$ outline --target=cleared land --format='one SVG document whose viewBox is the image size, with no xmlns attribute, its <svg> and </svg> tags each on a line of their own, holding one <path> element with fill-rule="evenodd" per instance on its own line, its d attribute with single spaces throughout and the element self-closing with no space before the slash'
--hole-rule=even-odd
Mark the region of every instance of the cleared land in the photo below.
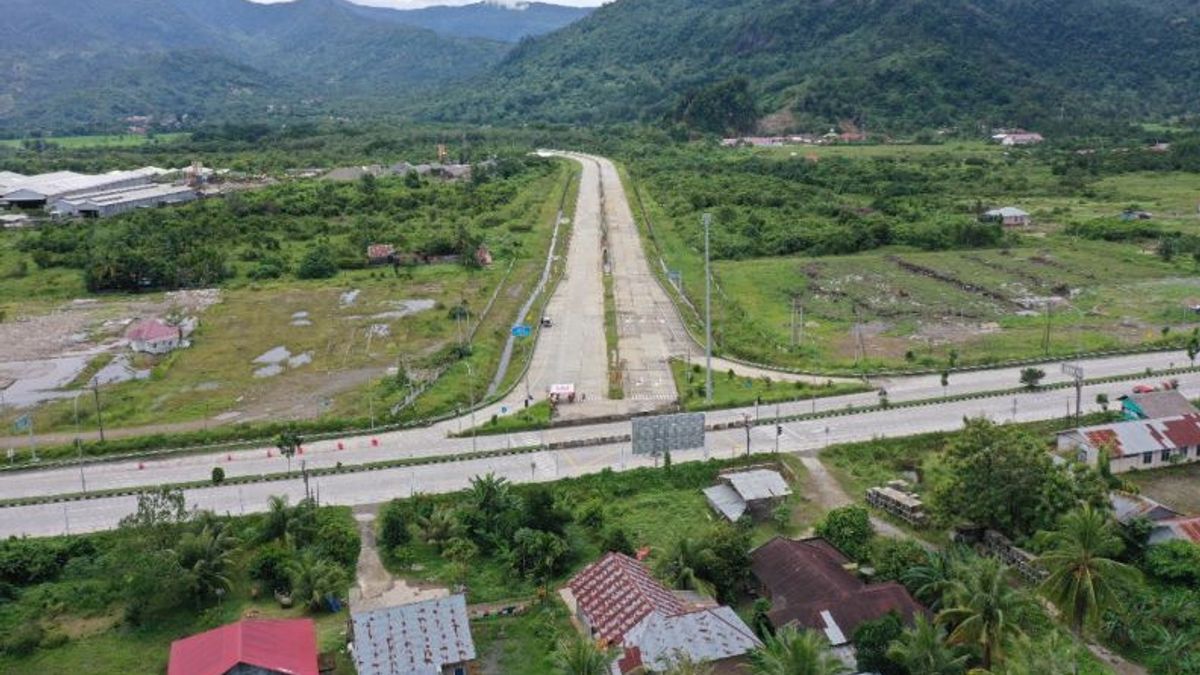
<svg viewBox="0 0 1200 675">
<path fill-rule="evenodd" d="M 43 403 L 32 410 L 37 433 L 76 429 L 74 398 L 98 361 L 126 351 L 119 340 L 130 320 L 182 312 L 200 319 L 191 347 L 160 358 L 134 357 L 134 368 L 148 372 L 148 379 L 107 385 L 99 392 L 105 427 L 153 425 L 155 431 L 185 431 L 232 423 L 289 419 L 412 419 L 455 410 L 481 398 L 496 369 L 508 329 L 540 275 L 563 188 L 575 165 L 562 163 L 522 182 L 479 226 L 497 261 L 479 270 L 448 263 L 345 270 L 328 280 L 306 281 L 286 278 L 257 281 L 246 277 L 257 268 L 243 255 L 233 263 L 236 276 L 222 284 L 214 302 L 197 312 L 180 306 L 183 293 L 88 296 L 81 272 L 63 267 L 40 268 L 25 250 L 36 233 L 4 233 L 0 241 L 0 334 L 13 337 L 0 355 L 0 374 L 14 379 L 51 368 L 57 376 L 48 380 L 62 400 Z M 349 242 L 365 241 L 379 225 L 335 217 L 324 227 L 346 232 Z M 457 224 L 439 220 L 437 208 L 415 207 L 408 217 L 426 221 L 428 230 L 449 238 Z M 93 405 L 79 405 L 79 423 L 84 432 L 98 429 Z M 297 242 L 283 241 L 280 257 L 302 258 L 308 249 Z M 484 190 L 496 195 L 494 184 L 462 191 L 464 200 L 476 200 Z M 9 408 L 0 413 L 0 423 L 7 425 L 24 412 Z M 311 217 L 294 220 L 305 229 L 321 227 Z M 358 243 L 337 245 L 363 255 Z M 422 395 L 405 407 L 406 400 L 428 384 Z M 388 374 L 398 367 L 407 375 L 402 380 Z M 458 348 L 471 338 L 470 350 Z"/>
<path fill-rule="evenodd" d="M 1196 489 L 1200 481 L 1200 464 L 1187 464 L 1177 467 L 1144 472 L 1131 472 L 1121 476 L 1140 487 L 1142 494 L 1185 514 L 1200 514 L 1200 489 Z"/>
<path fill-rule="evenodd" d="M 713 213 L 714 333 L 720 352 L 759 362 L 829 372 L 996 363 L 1016 359 L 1179 342 L 1198 322 L 1190 306 L 1200 302 L 1195 263 L 1190 255 L 1159 256 L 1157 234 L 1130 234 L 1131 223 L 1118 217 L 1126 209 L 1150 211 L 1154 232 L 1197 233 L 1195 174 L 1177 171 L 1107 171 L 1098 175 L 1076 175 L 1064 156 L 1011 153 L 983 144 L 798 147 L 747 150 L 675 149 L 630 162 L 636 209 L 654 255 L 679 274 L 691 305 L 702 309 L 704 292 L 702 213 Z M 1008 204 L 1031 212 L 1033 225 L 1001 231 L 978 225 L 976 212 Z M 700 327 L 698 310 L 684 312 L 696 333 Z"/>
</svg>

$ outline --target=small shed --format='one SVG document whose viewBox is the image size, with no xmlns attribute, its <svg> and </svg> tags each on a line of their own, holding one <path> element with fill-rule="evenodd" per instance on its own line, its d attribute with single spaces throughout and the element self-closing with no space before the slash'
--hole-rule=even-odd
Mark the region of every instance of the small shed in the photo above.
<svg viewBox="0 0 1200 675">
<path fill-rule="evenodd" d="M 1031 224 L 1031 218 L 1029 213 L 1019 208 L 1012 206 L 989 210 L 983 214 L 983 221 L 999 222 L 1005 227 L 1023 227 Z"/>
<path fill-rule="evenodd" d="M 703 491 L 711 507 L 730 521 L 735 522 L 748 513 L 754 519 L 764 519 L 769 517 L 772 510 L 793 493 L 778 471 L 764 469 L 725 474 L 719 477 L 720 483 Z"/>
<path fill-rule="evenodd" d="M 367 255 L 368 263 L 375 265 L 389 264 L 396 259 L 396 251 L 394 245 L 377 243 L 367 246 Z"/>
</svg>

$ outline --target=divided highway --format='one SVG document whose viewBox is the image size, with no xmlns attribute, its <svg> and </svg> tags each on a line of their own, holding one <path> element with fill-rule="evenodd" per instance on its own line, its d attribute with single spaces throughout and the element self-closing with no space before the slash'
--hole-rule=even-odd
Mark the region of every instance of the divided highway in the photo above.
<svg viewBox="0 0 1200 675">
<path fill-rule="evenodd" d="M 528 376 L 530 390 L 540 398 L 551 383 L 573 383 L 586 398 L 572 413 L 603 414 L 654 409 L 676 397 L 667 359 L 687 352 L 689 339 L 673 305 L 650 271 L 616 168 L 605 158 L 563 153 L 583 166 L 566 271 L 546 309 L 555 326 L 541 332 Z M 310 481 L 323 503 L 352 505 L 374 503 L 416 492 L 434 493 L 462 489 L 474 475 L 492 471 L 516 482 L 547 481 L 612 468 L 617 470 L 650 464 L 650 459 L 630 457 L 628 442 L 328 476 Z M 785 424 L 780 450 L 812 453 L 827 444 L 959 428 L 964 417 L 985 415 L 997 420 L 1030 421 L 1064 416 L 1074 391 L 1056 390 L 848 415 Z M 0 500 L 81 492 L 83 480 L 91 491 L 207 480 L 214 466 L 221 466 L 229 477 L 283 472 L 286 464 L 272 448 L 170 457 L 142 462 L 116 461 L 69 467 L 0 474 Z M 629 422 L 599 424 L 470 439 L 449 439 L 448 434 L 470 427 L 470 415 L 426 428 L 308 444 L 292 468 L 302 460 L 311 468 L 361 464 L 414 457 L 443 457 L 466 453 L 616 437 L 629 434 Z M 57 534 L 111 528 L 135 507 L 133 497 L 117 497 L 0 509 L 0 536 Z M 952 374 L 945 390 L 937 375 L 878 380 L 894 403 L 958 394 L 1009 389 L 1017 385 L 1020 367 Z M 299 479 L 239 486 L 210 487 L 186 492 L 190 505 L 233 514 L 265 510 L 268 495 L 289 493 L 295 500 L 304 493 Z M 606 401 L 607 375 L 603 320 L 603 251 L 600 234 L 607 226 L 626 400 Z M 709 423 L 741 422 L 746 416 L 835 411 L 878 403 L 878 394 L 872 393 L 708 413 Z M 1187 364 L 1182 354 L 1157 353 L 1083 361 L 1087 378 L 1128 375 Z M 677 462 L 747 451 L 744 428 L 708 433 L 705 449 L 674 455 Z M 475 413 L 476 422 L 523 406 L 525 386 L 518 386 L 505 400 Z M 751 430 L 751 451 L 772 452 L 776 441 L 773 425 Z M 1095 385 L 1084 390 L 1085 411 L 1100 391 L 1115 396 L 1130 385 Z M 1200 373 L 1179 377 L 1185 395 L 1200 396 Z M 1067 381 L 1056 365 L 1046 365 L 1046 383 Z"/>
</svg>

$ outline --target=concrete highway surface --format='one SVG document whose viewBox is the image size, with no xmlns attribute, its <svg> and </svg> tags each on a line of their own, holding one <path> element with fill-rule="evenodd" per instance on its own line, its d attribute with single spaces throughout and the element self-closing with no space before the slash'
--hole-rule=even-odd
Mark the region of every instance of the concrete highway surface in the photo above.
<svg viewBox="0 0 1200 675">
<path fill-rule="evenodd" d="M 614 165 L 604 158 L 566 154 L 582 163 L 583 171 L 565 275 L 546 309 L 555 325 L 541 332 L 529 372 L 529 390 L 539 400 L 551 383 L 573 383 L 588 400 L 562 409 L 573 413 L 604 414 L 654 408 L 675 398 L 666 358 L 686 352 L 688 338 L 669 299 L 651 273 Z M 651 459 L 631 457 L 628 443 L 621 443 L 312 478 L 309 485 L 325 504 L 369 504 L 418 492 L 434 493 L 462 489 L 473 476 L 493 471 L 516 482 L 545 481 L 599 471 L 649 465 Z M 1074 391 L 1065 389 L 832 417 L 784 425 L 781 451 L 811 453 L 827 444 L 960 428 L 964 417 L 986 415 L 998 421 L 1063 418 Z M 207 480 L 216 465 L 230 477 L 284 472 L 287 463 L 272 446 L 238 451 L 175 456 L 152 460 L 99 462 L 78 466 L 13 472 L 0 475 L 0 499 L 68 494 L 82 491 L 140 487 Z M 630 422 L 594 424 L 471 439 L 447 437 L 472 426 L 469 415 L 425 428 L 311 443 L 292 462 L 292 469 L 356 465 L 404 458 L 440 456 L 624 436 L 630 432 Z M 0 535 L 46 535 L 111 528 L 135 506 L 132 496 L 0 509 Z M 949 386 L 943 389 L 938 375 L 878 379 L 871 384 L 885 388 L 892 403 L 1017 387 L 1020 367 L 950 374 Z M 608 229 L 627 400 L 606 402 L 607 369 L 603 328 L 603 271 L 600 241 L 602 208 Z M 264 511 L 269 494 L 302 495 L 303 485 L 299 479 L 238 486 L 208 487 L 187 492 L 189 504 L 225 513 Z M 740 422 L 748 418 L 837 410 L 878 403 L 877 392 L 710 412 L 708 423 Z M 1188 365 L 1183 353 L 1157 353 L 1082 361 L 1087 378 L 1127 375 Z M 746 451 L 745 429 L 709 432 L 705 449 L 675 454 L 676 462 Z M 510 414 L 524 405 L 525 387 L 520 385 L 502 401 L 475 413 L 476 424 L 495 414 Z M 1114 399 L 1137 382 L 1088 386 L 1083 397 L 1086 411 L 1094 408 L 1095 394 L 1104 392 Z M 765 452 L 775 449 L 775 428 L 768 425 L 751 428 L 752 451 Z M 1200 373 L 1179 376 L 1184 393 L 1194 398 L 1200 391 Z M 1067 381 L 1057 364 L 1045 364 L 1046 383 Z M 1148 376 L 1138 381 L 1157 385 L 1164 377 Z"/>
</svg>

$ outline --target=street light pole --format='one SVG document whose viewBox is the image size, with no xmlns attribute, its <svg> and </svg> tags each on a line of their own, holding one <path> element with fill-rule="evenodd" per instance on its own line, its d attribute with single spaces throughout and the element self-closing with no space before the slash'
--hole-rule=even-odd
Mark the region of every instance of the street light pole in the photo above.
<svg viewBox="0 0 1200 675">
<path fill-rule="evenodd" d="M 706 402 L 711 403 L 713 399 L 712 354 L 711 294 L 710 237 L 710 229 L 712 218 L 711 213 L 706 213 L 701 217 L 704 229 L 705 253 L 705 320 L 706 342 L 706 377 L 705 390 Z"/>
<path fill-rule="evenodd" d="M 745 413 L 743 414 L 746 436 L 746 452 L 747 458 L 751 453 L 751 422 L 749 414 Z"/>
<path fill-rule="evenodd" d="M 472 453 L 477 452 L 476 439 L 477 429 L 475 419 L 475 397 L 473 381 L 473 370 L 469 361 L 465 363 L 467 369 L 471 409 L 470 413 L 471 417 L 472 445 Z"/>
<path fill-rule="evenodd" d="M 92 380 L 94 399 L 96 410 L 100 441 L 104 442 L 105 440 L 99 396 L 99 385 L 98 378 L 94 377 Z"/>
</svg>

